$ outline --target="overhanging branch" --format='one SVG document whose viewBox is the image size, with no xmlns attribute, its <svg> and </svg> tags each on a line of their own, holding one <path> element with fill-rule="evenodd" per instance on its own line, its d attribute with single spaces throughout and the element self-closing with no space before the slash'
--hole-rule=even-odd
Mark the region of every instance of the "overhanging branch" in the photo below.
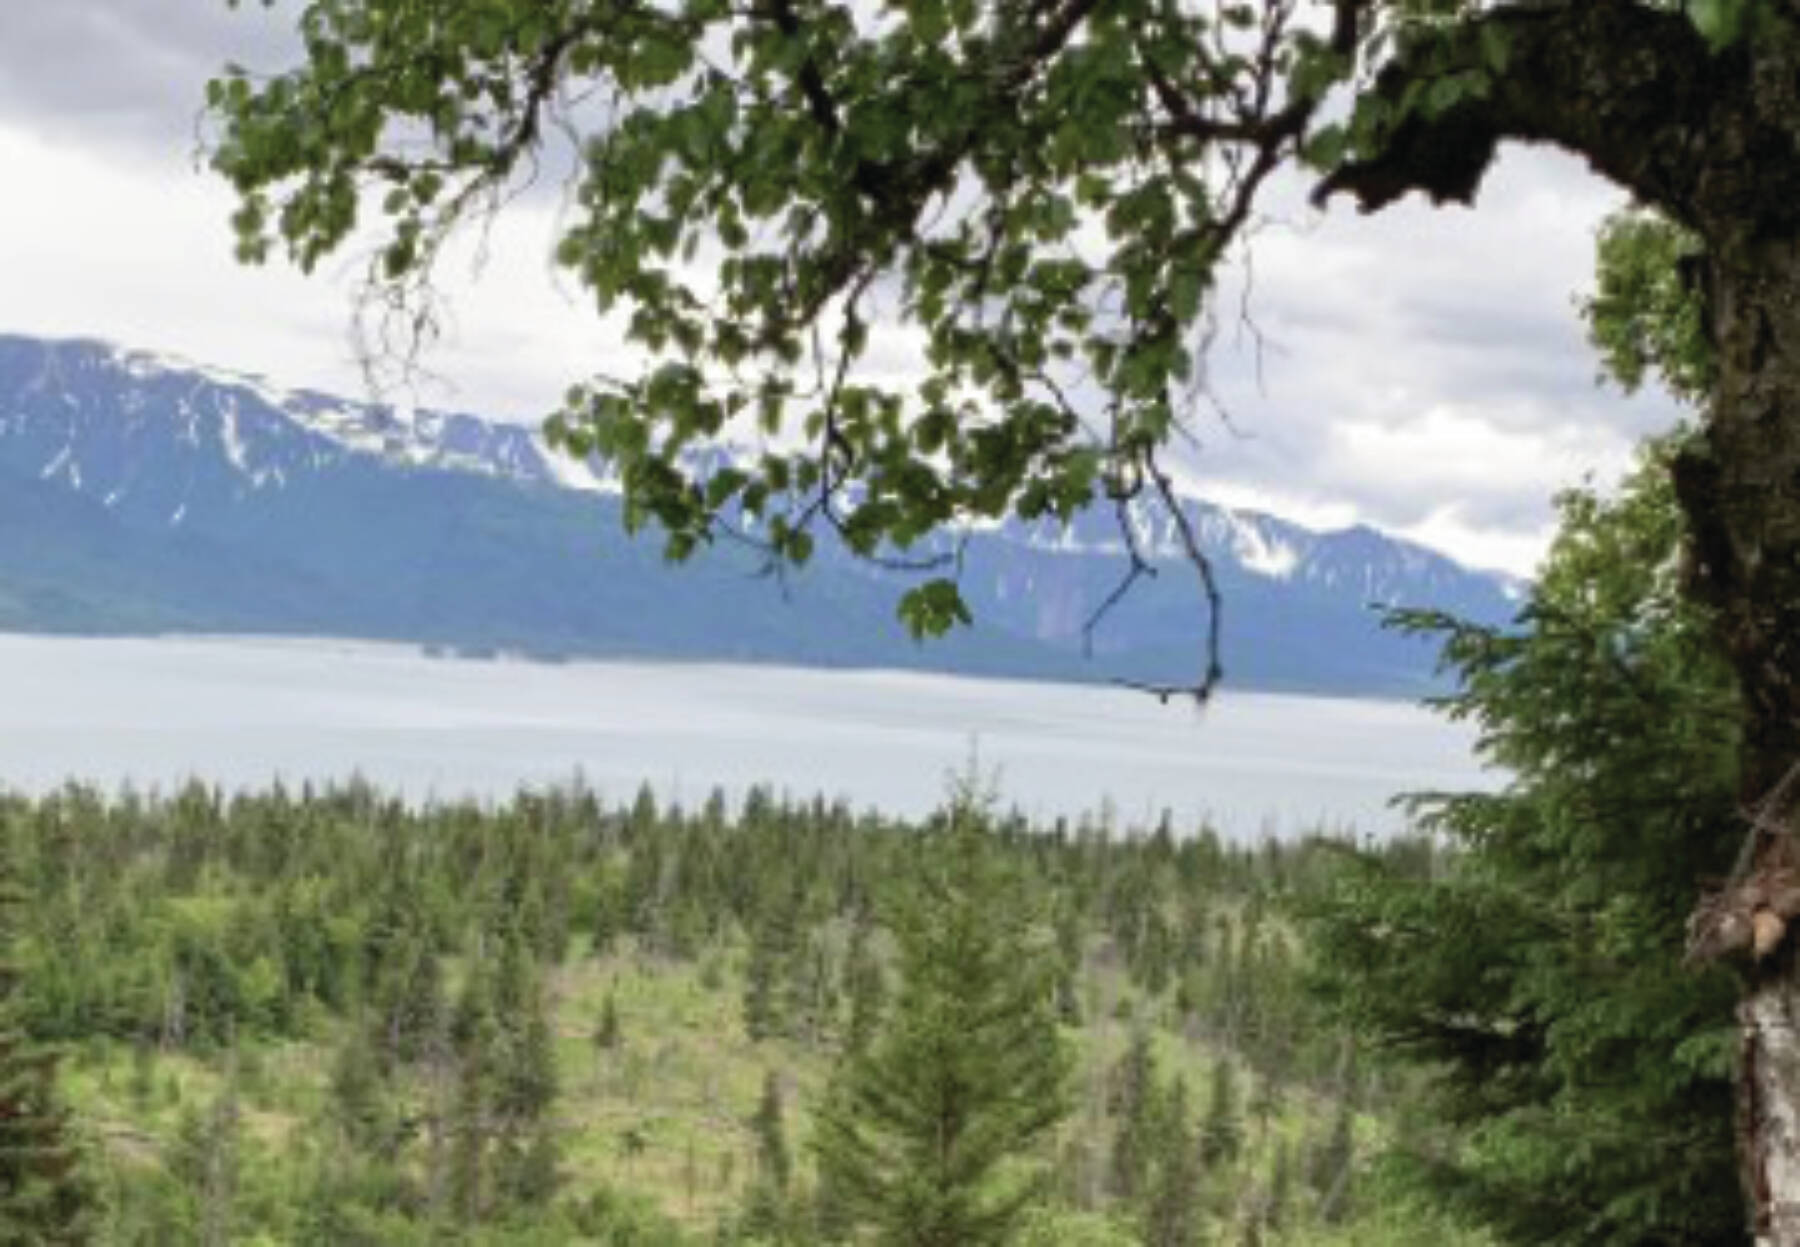
<svg viewBox="0 0 1800 1247">
<path fill-rule="evenodd" d="M 1684 14 L 1625 0 L 1542 0 L 1501 7 L 1451 27 L 1396 57 L 1379 73 L 1372 93 L 1400 117 L 1374 156 L 1347 162 L 1324 179 L 1313 193 L 1317 204 L 1340 192 L 1354 196 L 1363 212 L 1377 211 L 1415 189 L 1438 201 L 1471 202 L 1502 139 L 1551 143 L 1586 158 L 1599 173 L 1678 219 L 1694 224 L 1708 212 L 1705 146 L 1722 116 L 1746 106 L 1741 74 L 1722 68 L 1721 61 L 1742 52 L 1714 55 Z M 1486 88 L 1436 112 L 1419 104 L 1421 85 L 1471 71 L 1485 76 Z M 1503 49 L 1504 69 L 1495 73 L 1495 49 Z"/>
</svg>

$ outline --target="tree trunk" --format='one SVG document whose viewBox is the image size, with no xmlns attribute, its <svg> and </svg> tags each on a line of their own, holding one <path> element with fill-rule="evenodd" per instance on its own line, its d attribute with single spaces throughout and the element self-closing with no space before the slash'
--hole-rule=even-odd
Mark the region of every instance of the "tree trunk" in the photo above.
<svg viewBox="0 0 1800 1247">
<path fill-rule="evenodd" d="M 1736 670 L 1744 701 L 1741 786 L 1746 808 L 1756 816 L 1748 878 L 1733 884 L 1733 898 L 1753 922 L 1753 962 L 1738 1014 L 1740 1026 L 1740 1142 L 1757 1243 L 1800 1245 L 1800 962 L 1786 928 L 1800 917 L 1800 785 L 1789 778 L 1800 765 L 1800 239 L 1787 235 L 1715 251 L 1711 259 L 1709 300 L 1721 377 L 1702 446 L 1677 463 L 1676 484 L 1693 533 L 1693 591 L 1716 611 L 1721 638 Z"/>
</svg>

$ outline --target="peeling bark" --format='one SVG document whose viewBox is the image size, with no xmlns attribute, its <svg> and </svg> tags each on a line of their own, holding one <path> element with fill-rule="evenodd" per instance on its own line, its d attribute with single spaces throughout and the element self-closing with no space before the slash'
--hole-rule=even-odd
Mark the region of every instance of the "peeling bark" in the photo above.
<svg viewBox="0 0 1800 1247">
<path fill-rule="evenodd" d="M 1740 1059 L 1746 1118 L 1754 1123 L 1751 1146 L 1762 1163 L 1751 1172 L 1752 1199 L 1758 1210 L 1756 1237 L 1757 1247 L 1780 1247 L 1800 1241 L 1800 1113 L 1800 1032 L 1797 1026 L 1795 997 L 1782 981 L 1773 981 L 1745 998 L 1737 1010 L 1745 1041 Z"/>
</svg>

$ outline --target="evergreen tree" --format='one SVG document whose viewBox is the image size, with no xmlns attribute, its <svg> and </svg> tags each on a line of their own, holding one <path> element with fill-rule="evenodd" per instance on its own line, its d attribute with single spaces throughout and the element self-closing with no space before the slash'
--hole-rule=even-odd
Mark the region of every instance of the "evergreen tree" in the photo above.
<svg viewBox="0 0 1800 1247">
<path fill-rule="evenodd" d="M 1272 1122 L 1280 1117 L 1284 1102 L 1283 1085 L 1277 1077 L 1266 1074 L 1256 1079 L 1248 1108 L 1249 1115 L 1255 1122 L 1260 1135 L 1268 1130 Z"/>
<path fill-rule="evenodd" d="M 235 1073 L 228 1076 L 210 1105 L 203 1110 L 191 1107 L 181 1120 L 169 1159 L 169 1169 L 186 1187 L 194 1209 L 193 1238 L 202 1247 L 226 1247 L 237 1238 L 234 1227 L 239 1183 L 241 1119 Z"/>
<path fill-rule="evenodd" d="M 9 846 L 0 842 L 0 1244 L 58 1244 L 87 1241 L 93 1198 L 55 1090 L 57 1056 L 30 1036 L 20 1016 L 16 918 L 25 901 L 13 877 Z"/>
<path fill-rule="evenodd" d="M 1201 1239 L 1200 1176 L 1197 1141 L 1189 1119 L 1190 1112 L 1186 1082 L 1178 1076 L 1172 1083 L 1162 1117 L 1162 1128 L 1157 1139 L 1155 1176 L 1148 1194 L 1144 1219 L 1144 1241 L 1147 1247 L 1194 1247 Z"/>
<path fill-rule="evenodd" d="M 1117 1124 L 1108 1166 L 1107 1183 L 1109 1192 L 1114 1198 L 1128 1202 L 1136 1200 L 1143 1191 L 1151 1159 L 1150 1151 L 1154 1140 L 1153 1101 L 1158 1092 L 1148 1030 L 1141 1027 L 1134 1030 L 1130 1043 L 1113 1076 L 1112 1110 Z"/>
<path fill-rule="evenodd" d="M 591 919 L 592 951 L 595 956 L 604 957 L 612 954 L 625 928 L 627 902 L 622 884 L 608 871 L 601 875 L 596 888 Z"/>
<path fill-rule="evenodd" d="M 1732 980 L 1724 971 L 1683 964 L 1697 877 L 1725 877 L 1745 832 L 1736 807 L 1736 709 L 1729 675 L 1711 643 L 1707 619 L 1679 596 L 1681 526 L 1666 468 L 1672 446 L 1656 446 L 1613 502 L 1580 490 L 1561 499 L 1562 528 L 1514 631 L 1479 628 L 1427 613 L 1403 621 L 1443 639 L 1445 660 L 1460 682 L 1444 708 L 1479 725 L 1483 753 L 1512 777 L 1500 792 L 1423 797 L 1420 807 L 1431 828 L 1448 836 L 1452 852 L 1427 854 L 1410 845 L 1337 855 L 1342 865 L 1312 912 L 1320 997 L 1387 1051 L 1430 1072 L 1434 1113 L 1464 1136 L 1459 1148 L 1391 1159 L 1436 1202 L 1482 1219 L 1507 1241 L 1536 1244 L 1742 1241 L 1743 1219 L 1731 1126 Z"/>
<path fill-rule="evenodd" d="M 1330 1132 L 1324 1144 L 1314 1152 L 1311 1183 L 1318 1197 L 1318 1205 L 1320 1218 L 1331 1225 L 1341 1222 L 1347 1215 L 1355 1156 L 1354 1137 L 1354 1108 L 1352 1102 L 1346 1099 L 1340 1101 L 1334 1113 Z"/>
<path fill-rule="evenodd" d="M 756 1172 L 750 1191 L 744 1219 L 744 1231 L 752 1237 L 780 1241 L 787 1236 L 789 1209 L 788 1195 L 791 1172 L 791 1159 L 786 1134 L 784 1105 L 779 1074 L 771 1070 L 766 1074 L 757 1109 L 749 1121 L 755 1144 Z"/>
<path fill-rule="evenodd" d="M 328 1088 L 330 1115 L 338 1128 L 342 1141 L 358 1152 L 373 1154 L 384 1150 L 396 1132 L 390 1100 L 390 1088 L 384 1076 L 375 1045 L 370 1042 L 364 1028 L 352 1027 L 333 1064 Z"/>
<path fill-rule="evenodd" d="M 811 1230 L 816 1241 L 826 1243 L 842 1243 L 854 1231 L 856 1216 L 850 1189 L 853 1179 L 839 1154 L 826 1149 L 815 1148 L 816 1180 L 810 1213 Z M 843 1073 L 849 1062 L 839 1065 L 826 1087 L 819 1115 L 825 1119 L 841 1116 L 846 1110 L 843 1104 L 846 1091 Z"/>
<path fill-rule="evenodd" d="M 879 1035 L 865 1052 L 846 1054 L 842 1097 L 826 1104 L 813 1145 L 844 1186 L 856 1219 L 872 1228 L 878 1242 L 909 1247 L 981 1247 L 1011 1241 L 1021 1213 L 1039 1192 L 1042 1175 L 1023 1161 L 1067 1111 L 1067 1062 L 1056 1027 L 1053 993 L 1055 954 L 1043 944 L 1041 922 L 1013 866 L 996 854 L 986 815 L 965 787 L 953 803 L 944 824 L 909 848 L 916 858 L 908 885 L 891 909 L 901 982 Z"/>
<path fill-rule="evenodd" d="M 1264 1211 L 1266 1221 L 1271 1229 L 1279 1231 L 1286 1225 L 1292 1197 L 1292 1168 L 1289 1146 L 1285 1140 L 1277 1141 L 1269 1183 L 1269 1188 Z"/>
<path fill-rule="evenodd" d="M 844 993 L 849 999 L 849 1019 L 844 1041 L 848 1049 L 859 1050 L 865 1046 L 878 1026 L 886 997 L 886 982 L 881 965 L 872 948 L 872 924 L 860 915 L 853 925 L 844 967 Z"/>
<path fill-rule="evenodd" d="M 520 927 L 511 924 L 500 938 L 499 957 L 494 961 L 478 955 L 469 972 L 452 1027 L 458 1057 L 458 1081 L 451 1111 L 449 1172 L 451 1204 L 465 1224 L 485 1219 L 501 1208 L 546 1200 L 558 1183 L 559 1148 L 548 1117 L 558 1092 L 552 1036 L 530 947 Z"/>
<path fill-rule="evenodd" d="M 789 1033 L 811 1044 L 818 1044 L 834 1017 L 837 1003 L 835 980 L 828 951 L 823 940 L 816 934 L 795 943 L 787 969 L 787 1016 L 789 1020 Z"/>
<path fill-rule="evenodd" d="M 499 1037 L 497 1025 L 481 999 L 468 990 L 459 1004 L 457 1024 L 457 1080 L 450 1121 L 449 1202 L 458 1220 L 466 1226 L 484 1218 L 489 1208 L 489 1149 L 496 1132 L 490 1105 Z"/>
<path fill-rule="evenodd" d="M 1073 1027 L 1081 1025 L 1081 1009 L 1077 986 L 1083 962 L 1083 939 L 1080 913 L 1074 905 L 1064 904 L 1057 912 L 1055 926 L 1058 967 L 1055 988 L 1059 1021 L 1066 1026 Z"/>
<path fill-rule="evenodd" d="M 1239 1118 L 1237 1072 L 1233 1059 L 1221 1055 L 1213 1064 L 1210 1097 L 1201 1131 L 1200 1146 L 1202 1158 L 1209 1168 L 1231 1163 L 1235 1160 L 1242 1146 L 1242 1125 Z"/>
<path fill-rule="evenodd" d="M 381 1025 L 378 1038 L 383 1059 L 389 1063 L 409 1063 L 417 1059 L 427 1036 L 438 1026 L 444 1003 L 440 959 L 427 932 L 415 923 L 404 927 L 387 945 L 384 959 L 374 974 L 373 1006 Z"/>
<path fill-rule="evenodd" d="M 616 1049 L 622 1042 L 622 1033 L 615 992 L 609 989 L 603 1001 L 601 1016 L 595 1027 L 593 1034 L 593 1042 L 598 1049 L 604 1052 Z"/>
<path fill-rule="evenodd" d="M 559 1092 L 553 1035 L 542 1002 L 534 996 L 524 1016 L 502 1020 L 503 1052 L 499 1078 L 495 1089 L 494 1109 L 511 1127 L 522 1128 L 537 1123 L 548 1116 Z"/>
<path fill-rule="evenodd" d="M 786 1193 L 791 1173 L 791 1159 L 786 1136 L 784 1104 L 780 1076 L 772 1070 L 766 1074 L 758 1107 L 750 1123 L 755 1138 L 758 1178 L 779 1192 Z"/>
<path fill-rule="evenodd" d="M 754 1041 L 790 1034 L 793 1019 L 790 1012 L 792 965 L 798 939 L 794 928 L 795 916 L 788 898 L 770 905 L 752 928 L 746 969 L 742 1011 L 746 1034 Z"/>
<path fill-rule="evenodd" d="M 1173 971 L 1174 935 L 1159 906 L 1153 905 L 1146 914 L 1135 966 L 1137 980 L 1151 998 L 1159 996 L 1167 989 Z"/>
</svg>

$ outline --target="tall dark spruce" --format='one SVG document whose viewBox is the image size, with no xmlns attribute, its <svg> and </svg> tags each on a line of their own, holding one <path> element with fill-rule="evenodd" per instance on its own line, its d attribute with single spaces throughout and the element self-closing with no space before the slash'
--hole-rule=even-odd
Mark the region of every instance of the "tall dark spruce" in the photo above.
<svg viewBox="0 0 1800 1247">
<path fill-rule="evenodd" d="M 91 1232 L 92 1193 L 83 1173 L 81 1158 L 56 1092 L 56 1054 L 30 1036 L 21 1018 L 19 991 L 21 983 L 16 953 L 18 915 L 25 902 L 9 863 L 0 855 L 0 1244 L 70 1244 L 88 1242 Z"/>
<path fill-rule="evenodd" d="M 854 1220 L 894 1247 L 985 1247 L 1012 1242 L 1022 1215 L 1043 1194 L 1045 1174 L 1036 1150 L 1068 1110 L 1068 1060 L 1058 1031 L 1054 987 L 1056 960 L 1040 917 L 1015 864 L 997 855 L 985 814 L 966 793 L 952 805 L 945 824 L 921 836 L 913 868 L 888 916 L 897 946 L 899 983 L 874 1037 L 864 1048 L 847 1050 L 822 1109 L 813 1145 L 820 1168 Z"/>
</svg>

